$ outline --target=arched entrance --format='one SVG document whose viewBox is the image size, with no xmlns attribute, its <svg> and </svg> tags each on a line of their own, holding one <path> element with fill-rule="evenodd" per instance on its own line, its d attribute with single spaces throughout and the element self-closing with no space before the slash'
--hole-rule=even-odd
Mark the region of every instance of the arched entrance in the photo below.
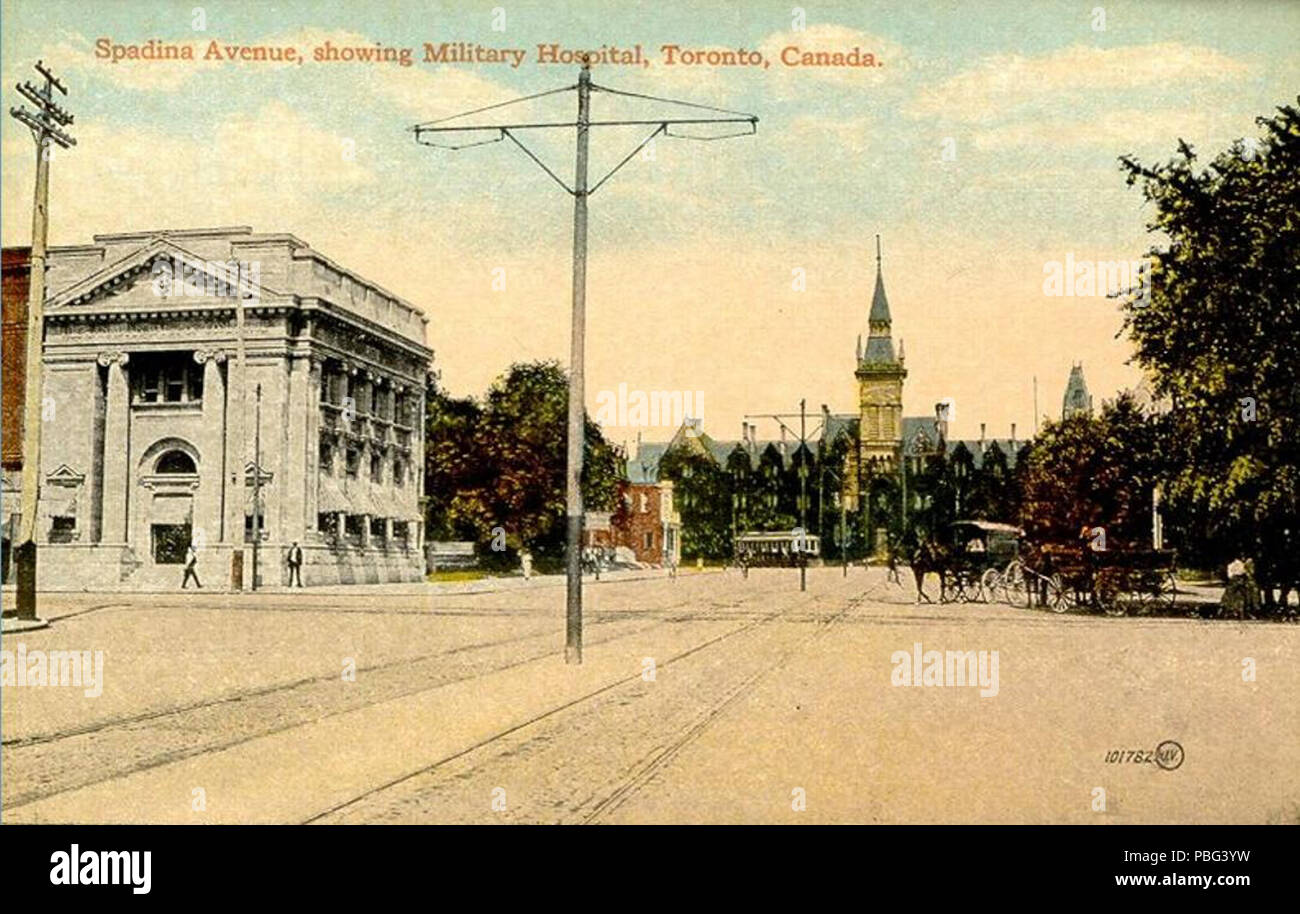
<svg viewBox="0 0 1300 914">
<path fill-rule="evenodd" d="M 141 462 L 141 483 L 151 494 L 145 504 L 149 556 L 155 565 L 183 565 L 187 550 L 194 537 L 193 511 L 194 494 L 199 482 L 197 450 L 181 439 L 165 439 L 148 448 Z"/>
</svg>

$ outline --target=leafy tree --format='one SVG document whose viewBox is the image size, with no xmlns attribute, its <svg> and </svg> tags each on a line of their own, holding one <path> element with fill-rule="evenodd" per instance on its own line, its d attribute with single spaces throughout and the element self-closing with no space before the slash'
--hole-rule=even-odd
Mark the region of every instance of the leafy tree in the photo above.
<svg viewBox="0 0 1300 914">
<path fill-rule="evenodd" d="M 1058 422 L 1048 422 L 1029 451 L 1021 453 L 1023 496 L 1021 523 L 1034 543 L 1057 542 L 1075 543 L 1083 526 L 1104 528 L 1107 548 L 1137 545 L 1150 541 L 1152 491 L 1161 471 L 1157 421 L 1144 413 L 1130 394 L 1122 394 L 1116 401 L 1105 403 L 1099 416 L 1079 414 Z"/>
<path fill-rule="evenodd" d="M 512 560 L 509 555 L 525 545 L 542 559 L 563 557 L 565 529 L 564 481 L 568 392 L 567 378 L 557 362 L 516 363 L 490 387 L 481 405 L 471 400 L 454 400 L 433 389 L 427 416 L 426 488 L 431 502 L 431 527 L 476 540 L 484 557 L 499 555 L 503 561 Z M 599 426 L 588 417 L 585 426 L 583 493 L 586 511 L 622 511 L 621 486 L 625 474 L 620 451 L 604 439 Z M 509 553 L 490 553 L 484 547 L 499 529 L 505 532 Z"/>
<path fill-rule="evenodd" d="M 1129 185 L 1138 184 L 1156 212 L 1147 230 L 1164 236 L 1147 254 L 1152 266 L 1150 295 L 1128 295 L 1124 304 L 1127 330 L 1136 347 L 1136 361 L 1149 371 L 1157 394 L 1171 398 L 1169 453 L 1177 459 L 1169 474 L 1167 495 L 1172 511 L 1199 518 L 1222 563 L 1236 554 L 1254 557 L 1264 586 L 1300 579 L 1295 537 L 1300 530 L 1300 214 L 1300 111 L 1288 104 L 1273 117 L 1257 119 L 1265 137 L 1240 142 L 1205 165 L 1190 146 L 1180 141 L 1176 159 L 1150 168 L 1127 156 L 1121 160 Z"/>
</svg>

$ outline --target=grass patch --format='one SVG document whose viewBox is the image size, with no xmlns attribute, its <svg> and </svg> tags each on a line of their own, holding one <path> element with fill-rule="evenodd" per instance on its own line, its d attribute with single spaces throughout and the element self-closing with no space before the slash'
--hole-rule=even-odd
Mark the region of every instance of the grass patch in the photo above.
<svg viewBox="0 0 1300 914">
<path fill-rule="evenodd" d="M 463 569 L 459 570 L 437 571 L 426 574 L 426 581 L 430 583 L 459 582 L 474 581 L 494 576 L 485 571 L 476 569 Z"/>
</svg>

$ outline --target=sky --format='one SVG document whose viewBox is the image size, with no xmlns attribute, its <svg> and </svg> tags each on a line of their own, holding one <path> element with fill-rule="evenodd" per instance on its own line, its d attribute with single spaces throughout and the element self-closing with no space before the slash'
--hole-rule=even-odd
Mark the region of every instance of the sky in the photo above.
<svg viewBox="0 0 1300 914">
<path fill-rule="evenodd" d="M 313 3 L 3 0 L 0 69 L 9 106 L 39 57 L 64 76 L 77 146 L 52 160 L 50 243 L 86 243 L 97 233 L 226 225 L 289 233 L 424 310 L 442 384 L 455 395 L 479 394 L 515 360 L 568 359 L 573 207 L 570 197 L 509 141 L 449 152 L 416 144 L 410 126 L 576 82 L 575 66 L 537 63 L 537 46 L 641 48 L 649 66 L 596 66 L 596 84 L 758 115 L 757 133 L 713 142 L 660 137 L 590 197 L 586 370 L 587 406 L 595 414 L 603 391 L 691 391 L 710 435 L 738 438 L 742 416 L 809 409 L 856 412 L 855 341 L 866 329 L 879 233 L 895 340 L 906 343 L 905 414 L 924 415 L 950 397 L 955 435 L 1026 436 L 1038 417 L 1058 415 L 1069 366 L 1080 361 L 1096 402 L 1140 381 L 1114 300 L 1044 294 L 1049 262 L 1135 260 L 1149 248 L 1151 210 L 1117 165 L 1125 153 L 1151 164 L 1171 158 L 1181 137 L 1208 156 L 1261 132 L 1254 122 L 1300 91 L 1300 2 L 963 3 L 568 3 Z M 1 130 L 0 237 L 5 245 L 29 244 L 34 153 L 27 130 L 7 117 Z M 426 63 L 423 44 L 461 41 L 528 52 L 522 65 Z M 573 120 L 576 96 L 570 91 L 484 113 L 478 122 Z M 649 128 L 593 128 L 591 175 L 602 176 L 640 143 Z M 691 108 L 594 92 L 593 117 L 611 120 L 682 116 Z M 666 65 L 664 47 L 759 51 L 769 66 Z M 556 173 L 572 182 L 574 137 L 569 129 L 519 134 Z M 202 61 L 208 44 L 296 47 L 305 63 Z M 873 53 L 878 67 L 785 67 L 780 56 L 786 48 Z M 141 45 L 150 40 L 192 47 L 196 61 L 104 60 L 96 46 Z M 313 61 L 314 48 L 411 48 L 411 64 Z M 667 440 L 675 428 L 662 418 L 657 426 L 606 425 L 612 441 Z M 775 437 L 775 422 L 760 420 L 760 436 Z"/>
</svg>

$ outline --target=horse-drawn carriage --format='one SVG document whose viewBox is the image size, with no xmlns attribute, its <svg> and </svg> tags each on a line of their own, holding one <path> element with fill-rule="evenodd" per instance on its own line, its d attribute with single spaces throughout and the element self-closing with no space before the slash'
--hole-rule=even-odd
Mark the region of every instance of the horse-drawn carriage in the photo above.
<svg viewBox="0 0 1300 914">
<path fill-rule="evenodd" d="M 1035 550 L 1034 563 L 1011 571 L 1007 576 L 1010 581 L 1022 576 L 1024 582 L 1009 588 L 1010 601 L 1022 605 L 1039 605 L 1059 613 L 1078 608 L 1090 608 L 1116 617 L 1131 613 L 1142 614 L 1172 608 L 1176 600 L 1175 553 L 1171 550 L 1131 547 L 1101 549 L 1088 545 L 1046 544 Z"/>
<path fill-rule="evenodd" d="M 999 601 L 1022 607 L 1038 606 L 1060 613 L 1077 608 L 1088 608 L 1116 616 L 1147 613 L 1172 607 L 1177 595 L 1173 551 L 1132 547 L 1097 549 L 1100 539 L 1078 544 L 1034 544 L 1026 541 L 1023 531 L 1015 526 L 984 521 L 959 521 L 952 523 L 938 543 L 917 553 L 918 596 L 924 596 L 919 583 L 925 572 L 932 571 L 939 575 L 941 602 Z"/>
<path fill-rule="evenodd" d="M 946 560 L 940 572 L 941 586 L 941 601 L 946 601 L 950 594 L 956 602 L 975 602 L 994 599 L 1001 590 L 1003 571 L 1018 559 L 1023 531 L 1013 525 L 977 520 L 964 520 L 955 522 L 949 526 L 943 548 Z"/>
</svg>

